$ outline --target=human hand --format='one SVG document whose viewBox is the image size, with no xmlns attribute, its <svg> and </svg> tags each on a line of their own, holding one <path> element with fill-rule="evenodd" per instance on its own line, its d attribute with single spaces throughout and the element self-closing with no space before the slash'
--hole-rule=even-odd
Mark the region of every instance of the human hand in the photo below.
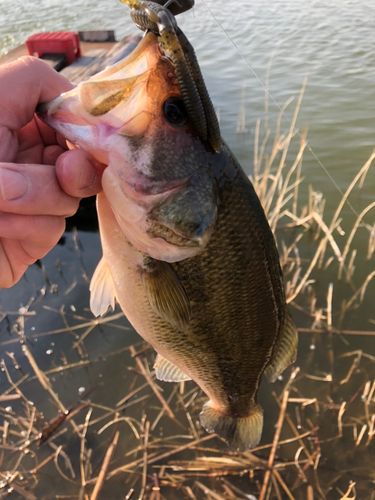
<svg viewBox="0 0 375 500">
<path fill-rule="evenodd" d="M 32 57 L 25 57 L 0 67 L 0 279 L 0 288 L 8 288 L 17 282 L 30 264 L 41 258 L 56 245 L 65 228 L 65 218 L 74 214 L 78 207 L 80 198 L 94 195 L 101 190 L 101 176 L 104 166 L 82 150 L 76 149 L 67 152 L 66 141 L 40 120 L 34 113 L 37 104 L 48 101 L 60 94 L 74 88 L 72 84 L 42 61 Z"/>
</svg>

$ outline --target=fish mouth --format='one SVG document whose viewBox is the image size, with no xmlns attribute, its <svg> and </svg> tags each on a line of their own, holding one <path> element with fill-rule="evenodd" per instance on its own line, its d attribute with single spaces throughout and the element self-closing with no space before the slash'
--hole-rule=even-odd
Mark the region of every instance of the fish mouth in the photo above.
<svg viewBox="0 0 375 500">
<path fill-rule="evenodd" d="M 145 134 L 152 121 L 160 115 L 159 101 L 163 102 L 171 93 L 179 96 L 179 89 L 173 66 L 164 56 L 159 46 L 157 36 L 151 32 L 146 35 L 132 53 L 123 60 L 95 75 L 88 80 L 80 83 L 72 90 L 59 96 L 49 102 L 39 104 L 36 111 L 41 119 L 71 142 L 79 145 L 84 149 L 88 149 L 96 157 L 94 150 L 98 148 L 98 141 L 104 140 L 112 135 L 117 135 L 129 137 L 139 137 Z"/>
<path fill-rule="evenodd" d="M 216 202 L 210 179 L 197 191 L 190 177 L 180 179 L 182 175 L 196 175 L 193 164 L 182 170 L 174 167 L 170 155 L 155 166 L 154 155 L 155 139 L 167 137 L 172 148 L 191 148 L 197 139 L 196 131 L 189 120 L 178 126 L 167 119 L 163 105 L 170 96 L 181 99 L 183 95 L 177 76 L 177 70 L 169 57 L 160 49 L 158 38 L 154 33 L 148 32 L 137 47 L 127 58 L 97 74 L 89 80 L 80 83 L 72 90 L 38 106 L 38 115 L 52 128 L 72 143 L 77 145 L 108 166 L 103 173 L 102 186 L 122 231 L 129 241 L 138 249 L 156 259 L 174 262 L 194 256 L 205 247 L 211 235 L 216 217 Z M 153 176 L 171 177 L 175 171 L 177 179 L 162 180 Z"/>
</svg>

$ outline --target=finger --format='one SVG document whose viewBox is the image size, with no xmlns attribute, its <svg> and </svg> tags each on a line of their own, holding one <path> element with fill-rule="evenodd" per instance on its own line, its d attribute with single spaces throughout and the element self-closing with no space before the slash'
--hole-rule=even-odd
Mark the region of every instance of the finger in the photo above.
<svg viewBox="0 0 375 500">
<path fill-rule="evenodd" d="M 33 263 L 33 261 L 25 256 L 21 242 L 18 240 L 14 240 L 4 239 L 0 244 L 0 267 L 1 271 L 0 276 L 0 289 L 12 287 L 19 280 L 26 270 L 28 266 L 26 262 Z"/>
<path fill-rule="evenodd" d="M 67 150 L 58 145 L 51 145 L 44 148 L 42 156 L 42 163 L 46 165 L 55 165 L 60 155 L 64 153 Z"/>
<path fill-rule="evenodd" d="M 0 211 L 8 213 L 31 215 L 45 215 L 62 216 L 66 217 L 74 215 L 78 208 L 79 200 L 65 193 L 61 188 L 57 180 L 55 168 L 51 166 L 47 165 L 0 163 Z"/>
<path fill-rule="evenodd" d="M 4 161 L 16 163 L 24 163 L 45 164 L 54 165 L 59 155 L 67 150 L 66 141 L 57 147 L 56 148 L 57 140 L 56 133 L 46 125 L 44 127 L 44 133 L 41 132 L 41 122 L 35 118 L 30 122 L 17 133 L 18 141 L 19 145 L 18 150 L 14 158 L 8 159 L 2 155 L 2 149 L 0 146 L 0 161 Z"/>
<path fill-rule="evenodd" d="M 0 288 L 7 288 L 12 286 L 18 281 L 25 271 L 28 266 L 46 255 L 58 242 L 65 228 L 65 220 L 63 217 L 41 216 L 29 216 L 0 213 Z"/>
<path fill-rule="evenodd" d="M 65 218 L 60 216 L 28 215 L 21 215 L 10 213 L 0 212 L 0 237 L 2 238 L 22 240 L 36 247 L 47 248 L 51 249 L 56 245 L 64 231 L 65 227 Z M 31 256 L 34 260 L 41 257 L 33 253 Z"/>
<path fill-rule="evenodd" d="M 0 126 L 4 126 L 14 131 L 19 130 L 30 121 L 33 117 L 35 109 L 38 103 L 47 102 L 62 93 L 72 89 L 73 85 L 65 78 L 51 68 L 41 60 L 35 57 L 25 56 L 15 61 L 0 67 L 0 89 L 1 103 Z"/>
<path fill-rule="evenodd" d="M 73 149 L 62 154 L 58 159 L 56 163 L 56 174 L 59 182 L 63 190 L 71 196 L 80 198 L 94 195 L 101 191 L 101 179 L 103 171 L 106 166 L 98 162 L 92 156 L 80 149 Z"/>
<path fill-rule="evenodd" d="M 55 131 L 48 125 L 41 120 L 37 115 L 34 115 L 34 121 L 38 129 L 38 131 L 43 142 L 45 146 L 56 144 L 57 140 L 57 135 Z M 64 142 L 65 150 L 67 149 L 66 144 L 66 142 Z"/>
<path fill-rule="evenodd" d="M 10 162 L 13 161 L 16 156 L 18 149 L 18 142 L 17 133 L 11 130 L 4 126 L 0 126 L 0 161 Z"/>
</svg>

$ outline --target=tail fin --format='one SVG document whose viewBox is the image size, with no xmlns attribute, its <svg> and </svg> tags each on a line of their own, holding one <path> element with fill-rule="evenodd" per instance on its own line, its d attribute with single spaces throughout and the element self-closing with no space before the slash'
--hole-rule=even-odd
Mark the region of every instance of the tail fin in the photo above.
<svg viewBox="0 0 375 500">
<path fill-rule="evenodd" d="M 203 410 L 200 414 L 200 421 L 202 426 L 210 433 L 216 433 L 225 440 L 231 449 L 243 452 L 257 445 L 261 438 L 263 423 L 263 411 L 259 405 L 256 405 L 253 411 L 248 416 L 239 418 L 234 418 L 219 412 L 213 408 L 210 401 L 203 406 Z"/>
</svg>

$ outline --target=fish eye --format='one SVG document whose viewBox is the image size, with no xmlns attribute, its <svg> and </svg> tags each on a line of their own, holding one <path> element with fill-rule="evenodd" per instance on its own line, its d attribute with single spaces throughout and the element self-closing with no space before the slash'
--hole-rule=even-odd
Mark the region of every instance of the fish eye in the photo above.
<svg viewBox="0 0 375 500">
<path fill-rule="evenodd" d="M 184 125 L 187 120 L 187 115 L 183 101 L 179 98 L 175 97 L 170 97 L 165 100 L 163 105 L 163 109 L 164 115 L 168 121 L 171 125 L 180 126 Z"/>
</svg>

